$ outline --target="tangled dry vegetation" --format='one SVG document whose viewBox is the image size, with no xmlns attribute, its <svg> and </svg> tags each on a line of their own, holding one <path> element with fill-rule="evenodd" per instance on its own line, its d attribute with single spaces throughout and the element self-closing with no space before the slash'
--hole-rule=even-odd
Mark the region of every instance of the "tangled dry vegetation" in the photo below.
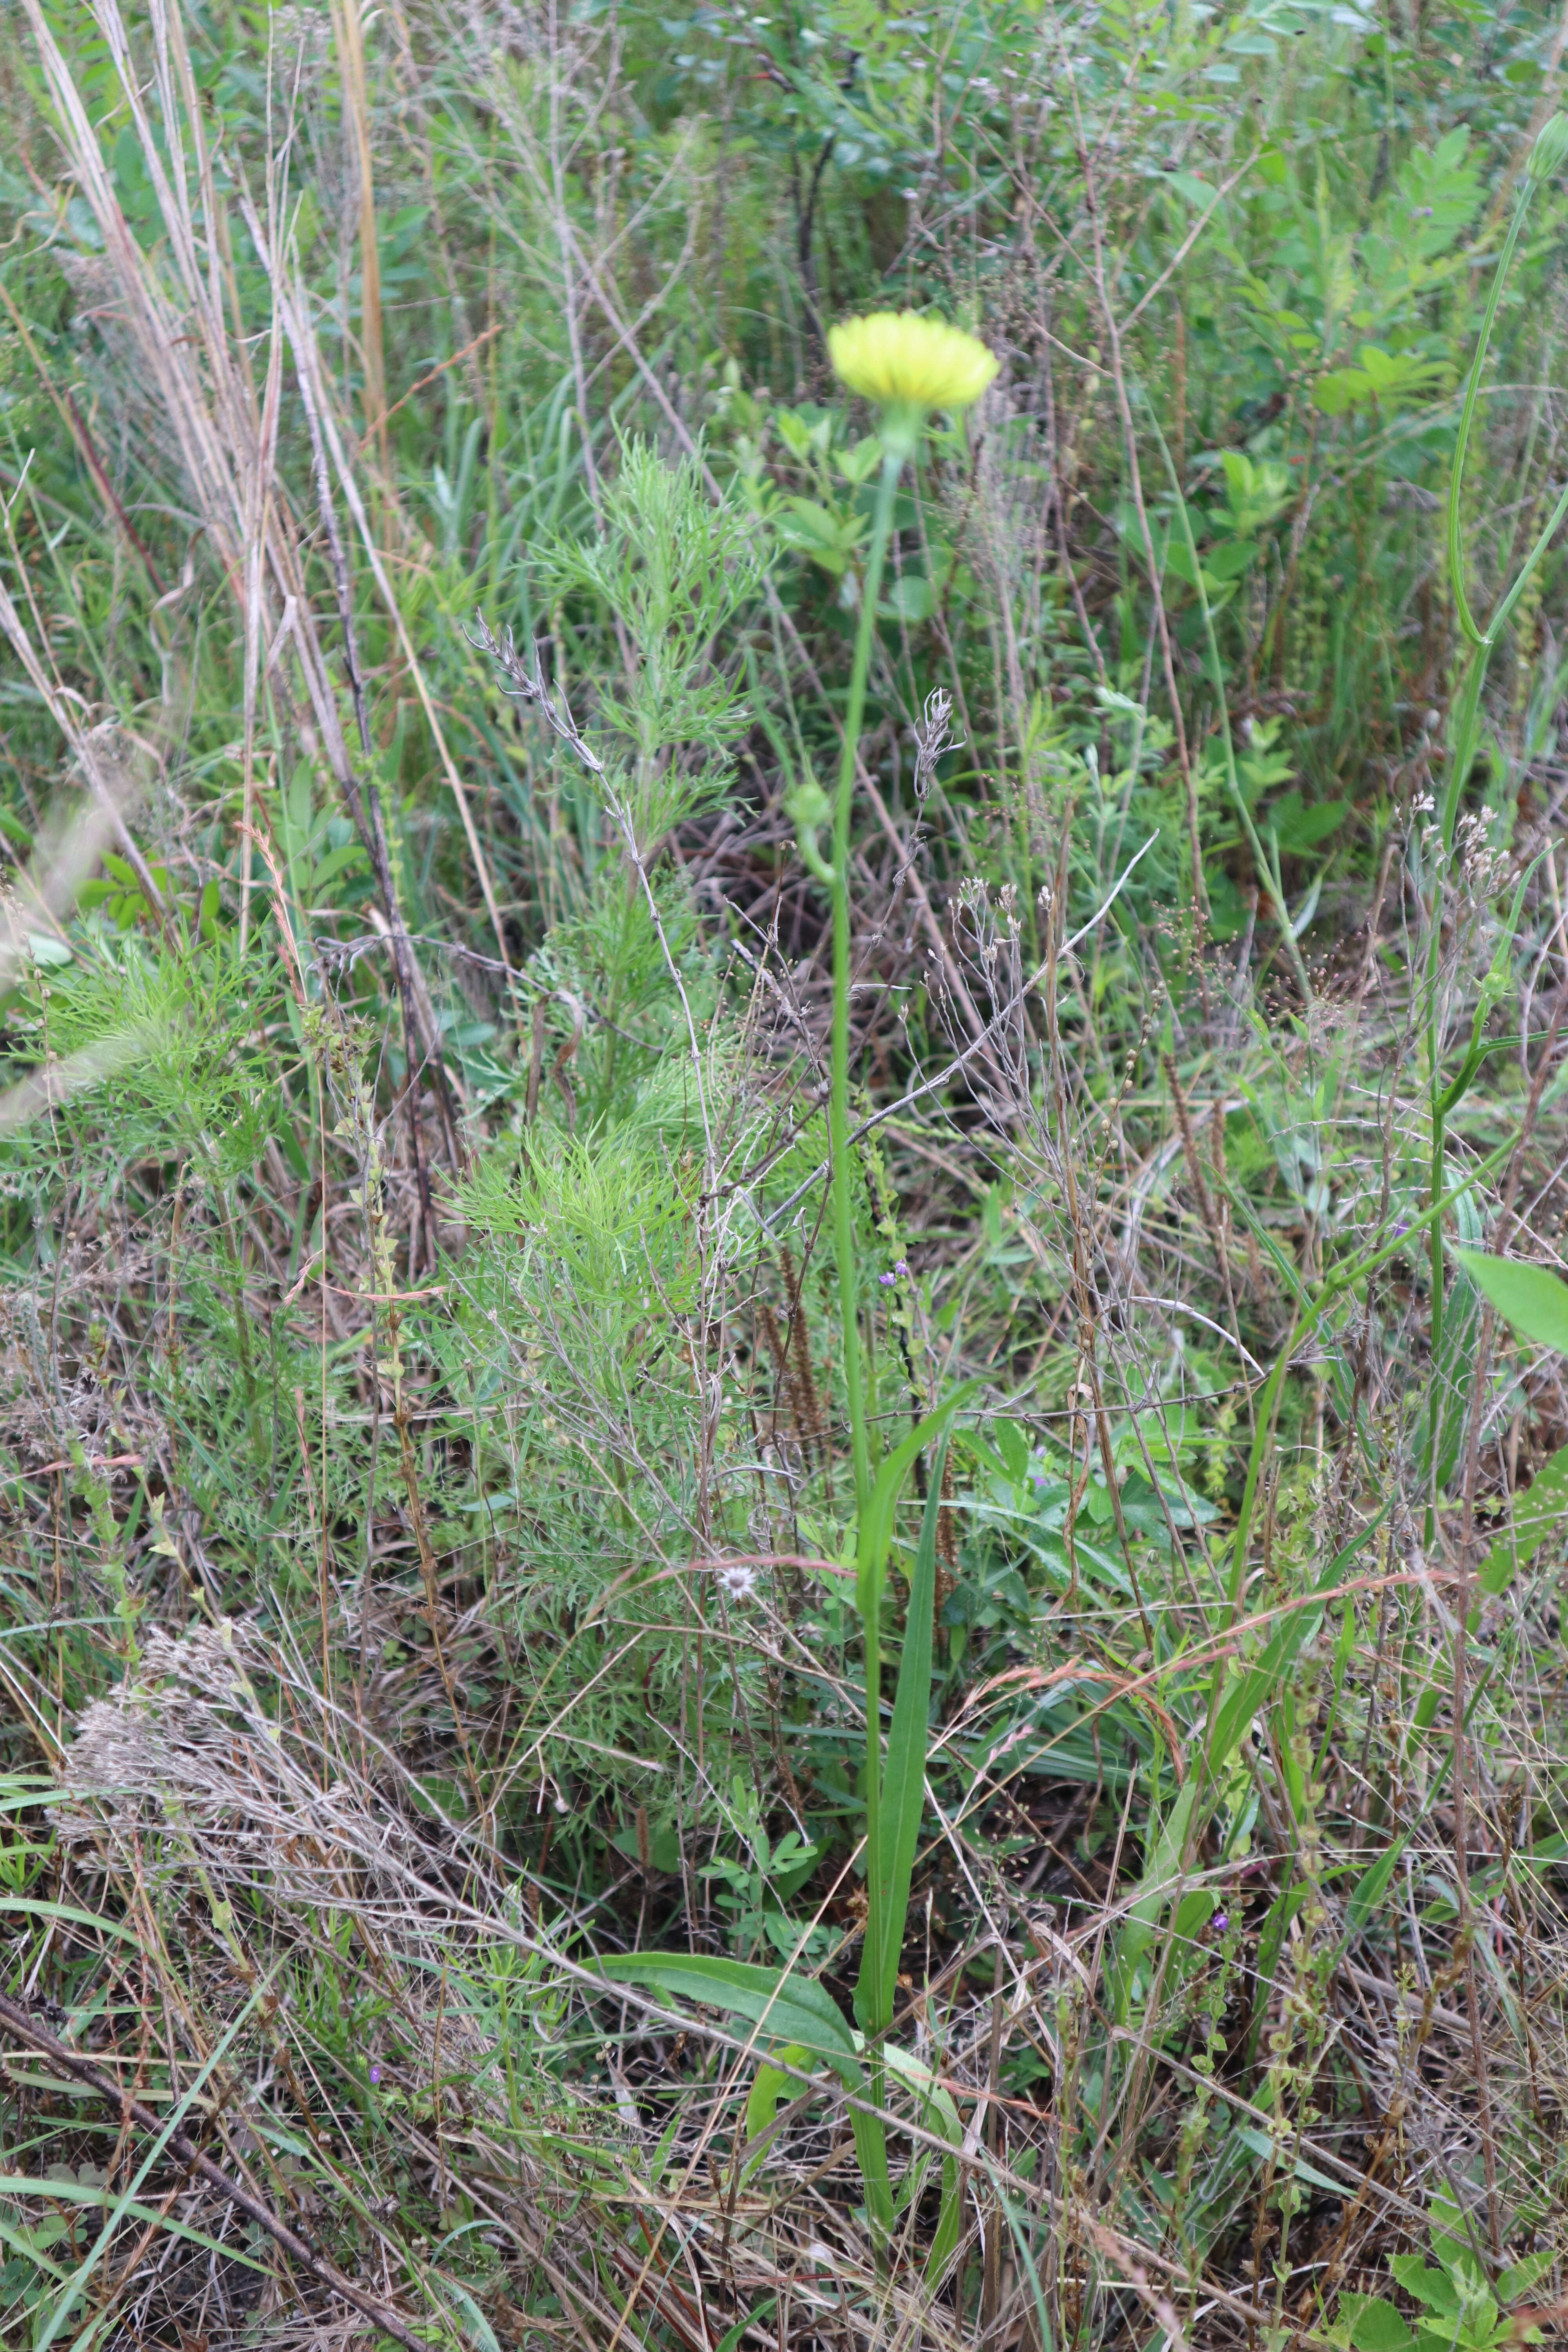
<svg viewBox="0 0 1568 2352">
<path fill-rule="evenodd" d="M 1553 352 L 1563 195 L 1524 162 L 1551 111 L 1563 43 L 1545 21 L 1316 10 L 952 7 L 909 19 L 461 9 L 24 3 L 0 37 L 14 161 L 0 168 L 5 1056 L 0 1115 L 1 2334 L 22 2352 L 373 2345 L 877 2352 L 1494 2347 L 1560 2337 L 1568 2304 L 1563 1570 L 1568 1482 L 1565 1073 Z M 1002 372 L 970 421 L 937 422 L 888 499 L 888 577 L 865 597 L 879 428 L 830 384 L 824 320 L 874 299 L 938 302 L 986 333 Z M 1439 519 L 1465 368 L 1521 190 L 1461 533 L 1479 610 L 1548 534 L 1494 647 L 1466 655 Z M 848 1016 L 845 1224 L 827 1184 L 837 1006 Z M 844 755 L 854 797 L 848 865 L 826 868 L 812 814 Z M 868 1862 L 879 1811 L 910 1827 L 910 1881 Z M 888 2016 L 865 1956 L 893 1920 Z"/>
</svg>

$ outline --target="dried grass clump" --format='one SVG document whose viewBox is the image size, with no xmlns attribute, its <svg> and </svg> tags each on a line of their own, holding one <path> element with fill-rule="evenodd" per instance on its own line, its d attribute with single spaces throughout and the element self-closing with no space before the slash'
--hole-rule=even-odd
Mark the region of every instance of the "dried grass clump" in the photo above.
<svg viewBox="0 0 1568 2352">
<path fill-rule="evenodd" d="M 84 1713 L 67 1752 L 61 1775 L 67 1799 L 52 1814 L 63 1841 L 79 1846 L 107 1842 L 105 1858 L 118 1868 L 136 1858 L 153 1879 L 197 1865 L 226 1901 L 252 1891 L 281 1916 L 350 1904 L 379 1930 L 395 1925 L 400 1942 L 409 1936 L 412 1890 L 439 1884 L 436 1847 L 398 1810 L 411 1784 L 395 1759 L 362 1739 L 358 1769 L 342 1752 L 347 1725 L 250 1630 L 224 1619 L 173 1636 L 159 1627 L 151 1631 L 132 1674 Z M 265 1711 L 256 1686 L 259 1676 L 270 1686 L 278 1713 Z"/>
</svg>

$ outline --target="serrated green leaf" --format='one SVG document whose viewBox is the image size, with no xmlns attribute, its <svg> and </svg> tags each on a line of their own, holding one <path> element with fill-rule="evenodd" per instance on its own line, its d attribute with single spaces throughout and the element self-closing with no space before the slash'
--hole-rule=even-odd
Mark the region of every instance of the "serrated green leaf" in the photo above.
<svg viewBox="0 0 1568 2352">
<path fill-rule="evenodd" d="M 1550 2250 L 1523 2257 L 1519 2263 L 1506 2266 L 1500 2274 L 1498 2282 L 1499 2294 L 1504 2305 L 1511 2305 L 1519 2301 L 1531 2291 L 1543 2275 L 1552 2269 L 1555 2257 L 1554 2252 Z"/>
<path fill-rule="evenodd" d="M 1384 2299 L 1347 2294 L 1340 2297 L 1339 2313 L 1341 2319 L 1348 2322 L 1348 2340 L 1356 2352 L 1406 2352 L 1415 2341 L 1411 2329 L 1394 2305 Z"/>
<path fill-rule="evenodd" d="M 1427 2265 L 1418 2254 L 1391 2256 L 1388 2268 L 1399 2284 L 1418 2302 L 1447 2317 L 1458 2315 L 1461 2300 L 1458 2288 L 1446 2272 Z"/>
</svg>

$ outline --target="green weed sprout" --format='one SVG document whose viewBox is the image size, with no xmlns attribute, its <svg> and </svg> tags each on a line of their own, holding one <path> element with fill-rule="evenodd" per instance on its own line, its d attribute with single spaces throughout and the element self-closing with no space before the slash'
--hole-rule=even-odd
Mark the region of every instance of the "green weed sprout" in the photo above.
<svg viewBox="0 0 1568 2352">
<path fill-rule="evenodd" d="M 1342 2294 L 1328 2340 L 1355 2352 L 1502 2352 L 1506 2346 L 1541 2341 L 1542 2331 L 1525 2312 L 1511 2311 L 1552 2265 L 1552 2252 L 1538 2253 L 1503 2269 L 1493 2285 L 1489 2283 L 1460 2209 L 1451 2195 L 1443 2192 L 1434 2200 L 1429 2216 L 1429 2235 L 1435 2263 L 1426 2263 L 1419 2253 L 1393 2256 L 1388 2266 L 1393 2278 L 1419 2308 L 1413 2326 L 1387 2297 Z"/>
<path fill-rule="evenodd" d="M 647 1984 L 672 2000 L 699 1999 L 746 2020 L 772 2054 L 760 2067 L 746 2116 L 749 2139 L 769 2127 L 786 2070 L 829 2066 L 852 2097 L 851 2120 L 873 2242 L 884 2252 L 896 2220 L 882 2111 L 889 2071 L 917 2094 L 923 2125 L 954 2142 L 961 2137 L 956 2113 L 909 2053 L 888 2045 L 924 1794 L 936 1589 L 937 1522 L 949 1426 L 966 1391 L 958 1389 L 876 1463 L 859 1343 L 859 1272 L 851 1202 L 848 1104 L 850 936 L 848 884 L 850 824 L 870 653 L 900 478 L 933 412 L 962 413 L 980 396 L 996 373 L 996 359 L 980 341 L 942 322 L 908 313 L 873 313 L 832 330 L 829 352 L 841 381 L 881 409 L 881 465 L 860 604 L 837 794 L 831 803 L 819 784 L 803 785 L 791 803 L 805 862 L 829 890 L 833 915 L 833 986 L 829 1121 L 831 1206 L 856 1503 L 857 1602 L 864 1636 L 867 1759 L 866 1931 L 855 2003 L 859 2033 L 853 2035 L 826 1989 L 795 1972 L 810 1942 L 804 1930 L 782 1969 L 695 1954 L 637 1952 L 605 1963 L 606 1977 Z M 934 1454 L 910 1585 L 907 1624 L 884 1760 L 880 1706 L 880 1615 L 897 1502 L 918 1454 L 931 1444 Z M 925 2266 L 934 2280 L 953 2251 L 960 2220 L 957 2163 L 943 2158 L 942 2211 Z M 831 820 L 831 857 L 823 856 L 816 835 Z M 924 2168 L 912 2164 L 901 2195 L 911 2195 Z"/>
</svg>

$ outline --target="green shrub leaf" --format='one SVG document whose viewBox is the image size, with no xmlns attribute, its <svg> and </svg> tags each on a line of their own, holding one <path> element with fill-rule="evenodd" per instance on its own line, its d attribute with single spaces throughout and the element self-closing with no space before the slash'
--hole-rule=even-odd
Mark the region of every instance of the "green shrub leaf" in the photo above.
<svg viewBox="0 0 1568 2352">
<path fill-rule="evenodd" d="M 1568 1285 L 1547 1268 L 1502 1258 L 1478 1250 L 1460 1247 L 1455 1253 L 1476 1286 L 1496 1308 L 1523 1337 L 1568 1354 Z"/>
</svg>

